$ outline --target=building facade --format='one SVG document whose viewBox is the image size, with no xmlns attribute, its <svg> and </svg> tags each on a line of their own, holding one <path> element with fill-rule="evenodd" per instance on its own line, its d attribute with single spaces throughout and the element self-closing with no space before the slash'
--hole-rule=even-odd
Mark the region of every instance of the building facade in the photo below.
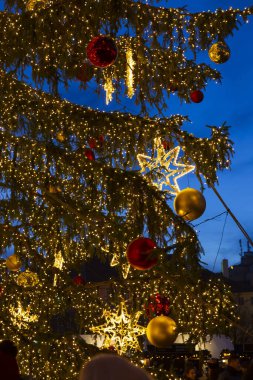
<svg viewBox="0 0 253 380">
<path fill-rule="evenodd" d="M 236 350 L 243 352 L 253 352 L 253 252 L 249 250 L 241 255 L 240 263 L 232 266 L 229 266 L 228 260 L 223 260 L 222 265 L 222 271 L 223 275 L 230 283 L 238 308 L 240 319 L 237 326 L 235 326 L 233 333 L 233 340 Z"/>
</svg>

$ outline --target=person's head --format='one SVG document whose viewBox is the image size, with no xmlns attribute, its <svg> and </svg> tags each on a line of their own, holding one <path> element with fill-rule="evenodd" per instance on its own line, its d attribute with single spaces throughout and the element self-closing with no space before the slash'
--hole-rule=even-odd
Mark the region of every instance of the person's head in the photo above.
<svg viewBox="0 0 253 380">
<path fill-rule="evenodd" d="M 240 362 L 239 357 L 235 355 L 231 355 L 228 359 L 228 366 L 229 366 L 239 371 L 240 369 Z"/>
<path fill-rule="evenodd" d="M 219 368 L 219 360 L 216 358 L 212 358 L 207 362 L 208 368 L 213 369 Z"/>
<path fill-rule="evenodd" d="M 250 367 L 250 361 L 246 359 L 244 359 L 240 361 L 240 370 L 244 373 L 246 373 L 247 372 L 249 367 Z"/>
<path fill-rule="evenodd" d="M 14 357 L 16 357 L 18 352 L 17 348 L 12 341 L 8 340 L 4 340 L 0 341 L 0 351 L 5 353 Z"/>
<path fill-rule="evenodd" d="M 192 365 L 187 365 L 185 371 L 184 375 L 186 379 L 192 380 L 196 380 L 197 374 L 196 368 Z"/>
<path fill-rule="evenodd" d="M 151 377 L 143 370 L 135 366 L 125 359 L 116 355 L 108 354 L 100 354 L 92 358 L 82 369 L 80 375 L 79 380 L 119 380 L 117 379 L 124 380 L 151 380 Z"/>
</svg>

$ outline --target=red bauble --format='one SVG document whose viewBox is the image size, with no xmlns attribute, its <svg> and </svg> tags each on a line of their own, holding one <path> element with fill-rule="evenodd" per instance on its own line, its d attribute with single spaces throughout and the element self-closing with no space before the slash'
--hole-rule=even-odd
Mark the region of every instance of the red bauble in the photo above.
<svg viewBox="0 0 253 380">
<path fill-rule="evenodd" d="M 95 149 L 97 146 L 97 140 L 96 139 L 91 137 L 88 142 L 89 145 L 91 149 Z"/>
<path fill-rule="evenodd" d="M 153 253 L 154 248 L 156 248 L 156 245 L 151 239 L 147 238 L 142 237 L 135 239 L 133 242 L 128 245 L 127 250 L 127 258 L 130 265 L 139 270 L 147 270 L 151 268 L 156 265 L 158 261 L 158 257 L 150 257 Z"/>
<path fill-rule="evenodd" d="M 105 136 L 101 135 L 99 137 L 100 146 L 102 146 L 104 143 L 105 138 L 103 137 Z"/>
<path fill-rule="evenodd" d="M 197 103 L 203 102 L 202 101 L 204 97 L 204 96 L 203 92 L 199 90 L 196 90 L 190 93 L 190 97 L 192 101 L 192 102 Z"/>
<path fill-rule="evenodd" d="M 155 294 L 157 295 L 150 296 L 148 302 L 145 306 L 147 316 L 150 320 L 156 316 L 165 315 L 163 316 L 168 316 L 170 313 L 170 302 L 168 298 L 159 294 Z"/>
<path fill-rule="evenodd" d="M 84 153 L 87 159 L 92 160 L 90 161 L 95 160 L 95 156 L 93 151 L 89 148 L 85 148 L 85 152 Z"/>
<path fill-rule="evenodd" d="M 85 283 L 85 281 L 81 274 L 78 274 L 73 280 L 74 284 L 79 285 L 84 285 Z"/>
<path fill-rule="evenodd" d="M 102 135 L 100 135 L 98 139 L 97 139 L 93 137 L 89 138 L 88 143 L 88 144 L 91 149 L 95 149 L 99 147 L 98 146 L 102 147 L 104 142 L 104 136 Z"/>
<path fill-rule="evenodd" d="M 93 78 L 94 73 L 94 69 L 90 63 L 88 62 L 84 62 L 82 66 L 78 68 L 76 74 L 76 78 L 80 81 L 85 83 L 89 81 Z"/>
<path fill-rule="evenodd" d="M 115 43 L 112 39 L 105 36 L 99 36 L 95 37 L 88 43 L 87 48 L 87 57 L 91 63 L 95 66 L 100 68 L 107 67 L 113 64 L 115 61 L 117 57 L 117 48 Z"/>
</svg>

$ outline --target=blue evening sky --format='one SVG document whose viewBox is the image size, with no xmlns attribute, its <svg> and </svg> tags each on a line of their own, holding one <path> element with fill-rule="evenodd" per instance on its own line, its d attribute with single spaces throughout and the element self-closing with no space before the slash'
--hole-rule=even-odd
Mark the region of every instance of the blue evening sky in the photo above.
<svg viewBox="0 0 253 380">
<path fill-rule="evenodd" d="M 232 165 L 232 169 L 219 174 L 219 191 L 231 209 L 235 214 L 249 234 L 253 239 L 253 220 L 252 216 L 253 208 L 253 102 L 252 92 L 253 78 L 253 51 L 252 47 L 253 33 L 253 16 L 250 22 L 241 26 L 239 31 L 235 31 L 234 37 L 229 37 L 226 41 L 231 49 L 231 57 L 228 62 L 217 67 L 221 71 L 223 79 L 221 86 L 211 82 L 207 86 L 204 101 L 199 104 L 181 104 L 177 96 L 172 96 L 169 100 L 169 107 L 167 115 L 179 113 L 190 117 L 192 124 L 186 125 L 186 129 L 194 133 L 198 136 L 206 136 L 207 132 L 205 125 L 221 125 L 225 120 L 231 127 L 231 137 L 234 142 L 235 154 Z M 90 89 L 87 93 L 79 89 L 78 82 L 73 82 L 68 91 L 63 93 L 64 97 L 76 103 L 106 110 L 111 110 L 115 109 L 122 110 L 125 104 L 126 111 L 136 113 L 134 102 L 123 98 L 121 107 L 114 102 L 109 107 L 105 105 L 103 96 L 98 97 L 93 91 L 95 87 L 91 80 L 89 84 Z M 214 220 L 203 224 L 198 227 L 199 237 L 205 251 L 205 256 L 202 258 L 212 270 L 220 242 L 225 214 Z M 215 269 L 219 271 L 222 258 L 229 258 L 229 264 L 233 264 L 239 261 L 239 239 L 243 239 L 243 244 L 246 249 L 246 241 L 242 234 L 231 218 L 228 217 L 220 250 Z M 167 5 L 171 7 L 178 7 L 186 5 L 190 11 L 194 12 L 219 8 L 227 8 L 231 6 L 238 8 L 253 5 L 253 0 L 170 0 Z M 207 188 L 205 195 L 207 202 L 207 208 L 203 217 L 197 220 L 195 225 L 224 211 L 223 206 L 211 190 Z M 189 174 L 187 179 L 178 182 L 182 189 L 188 185 L 194 187 L 199 187 L 193 174 Z M 207 53 L 201 54 L 201 60 L 210 63 Z"/>
</svg>

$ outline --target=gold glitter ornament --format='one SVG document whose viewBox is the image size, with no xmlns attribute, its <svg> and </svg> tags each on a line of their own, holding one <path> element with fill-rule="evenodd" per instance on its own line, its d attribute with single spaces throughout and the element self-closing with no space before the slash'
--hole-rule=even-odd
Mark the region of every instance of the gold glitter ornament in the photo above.
<svg viewBox="0 0 253 380">
<path fill-rule="evenodd" d="M 126 55 L 126 61 L 127 65 L 126 70 L 126 78 L 127 96 L 130 98 L 132 98 L 134 94 L 134 70 L 135 62 L 133 58 L 133 52 L 131 47 L 130 46 L 127 48 Z"/>
<path fill-rule="evenodd" d="M 47 6 L 48 0 L 29 0 L 26 5 L 26 10 L 28 11 L 32 11 L 36 8 L 45 8 L 46 4 Z"/>
<path fill-rule="evenodd" d="M 108 105 L 113 99 L 113 94 L 115 90 L 113 85 L 113 81 L 110 75 L 105 77 L 104 89 L 106 93 L 106 105 Z"/>
<path fill-rule="evenodd" d="M 60 142 L 64 142 L 66 139 L 66 138 L 63 132 L 58 132 L 56 135 L 56 139 Z"/>
<path fill-rule="evenodd" d="M 27 288 L 36 286 L 39 282 L 39 279 L 37 274 L 33 272 L 32 273 L 29 269 L 25 271 L 21 273 L 20 273 L 17 279 L 17 284 L 22 287 Z"/>
<path fill-rule="evenodd" d="M 16 254 L 14 254 L 10 256 L 6 259 L 6 266 L 9 270 L 14 271 L 18 271 L 21 267 L 22 264 L 19 258 Z"/>
<path fill-rule="evenodd" d="M 149 342 L 153 345 L 158 348 L 166 348 L 172 344 L 173 344 L 176 339 L 178 334 L 177 332 L 177 328 L 176 323 L 172 318 L 165 316 L 157 316 L 150 321 L 147 327 L 147 329 L 146 334 Z"/>
<path fill-rule="evenodd" d="M 174 201 L 174 208 L 177 214 L 182 217 L 186 220 L 191 221 L 196 219 L 200 217 L 204 212 L 206 208 L 206 202 L 204 197 L 202 193 L 199 191 L 195 189 L 191 188 L 186 188 L 178 193 Z"/>
<path fill-rule="evenodd" d="M 227 62 L 230 57 L 230 50 L 228 46 L 225 42 L 216 42 L 218 43 L 214 43 L 210 48 L 208 53 L 210 58 L 212 62 L 219 64 L 221 64 Z"/>
</svg>

